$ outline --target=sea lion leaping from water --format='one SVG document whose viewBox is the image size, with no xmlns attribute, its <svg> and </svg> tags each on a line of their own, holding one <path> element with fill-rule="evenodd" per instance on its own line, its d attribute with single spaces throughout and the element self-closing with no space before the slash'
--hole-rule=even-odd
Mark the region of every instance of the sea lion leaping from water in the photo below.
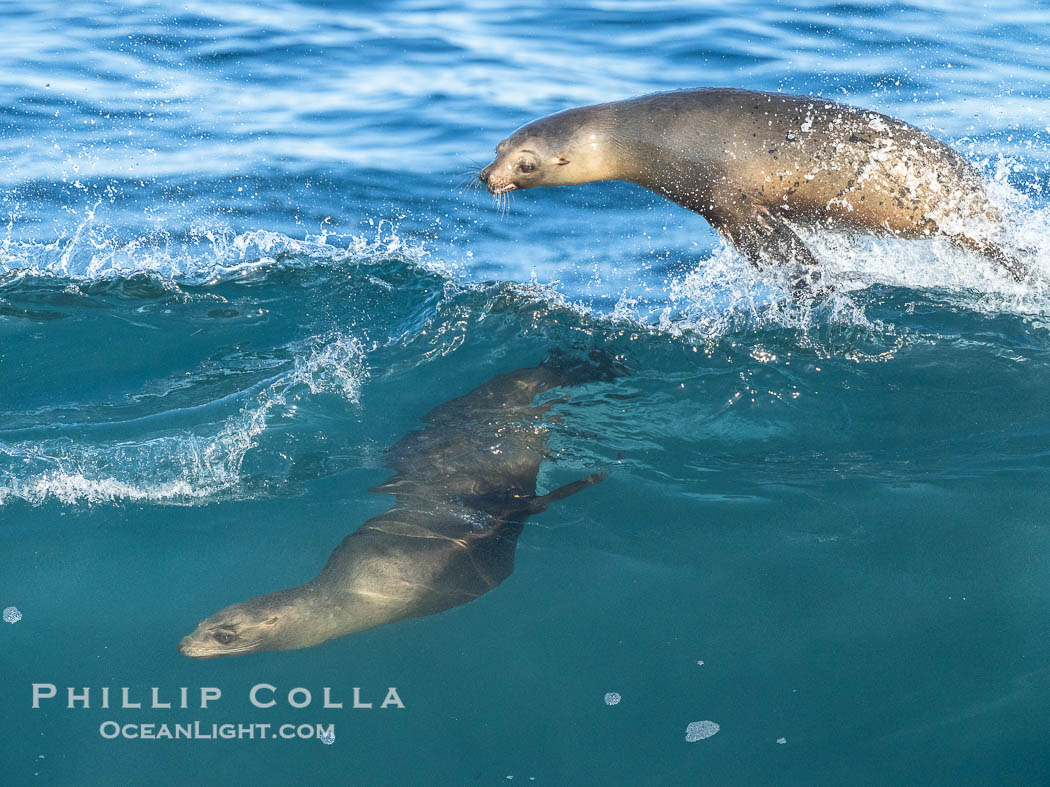
<svg viewBox="0 0 1050 787">
<path fill-rule="evenodd" d="M 989 201 L 976 171 L 959 153 L 916 128 L 890 117 L 817 98 L 729 89 L 701 88 L 641 96 L 616 102 L 570 109 L 529 123 L 498 144 L 495 159 L 478 176 L 494 196 L 521 189 L 620 180 L 639 184 L 701 215 L 753 263 L 789 262 L 799 267 L 791 277 L 797 291 L 816 281 L 815 260 L 790 224 L 911 238 L 942 236 L 997 263 L 1019 282 L 1028 275 L 1023 264 L 1004 253 L 994 241 L 1001 229 L 999 215 Z"/>
<path fill-rule="evenodd" d="M 536 482 L 540 465 L 546 455 L 547 431 L 541 420 L 551 403 L 533 406 L 534 397 L 551 388 L 614 377 L 612 364 L 604 357 L 592 364 L 555 356 L 541 365 L 498 376 L 469 393 L 435 408 L 424 419 L 428 426 L 408 434 L 389 451 L 389 464 L 397 471 L 391 480 L 371 490 L 396 496 L 396 507 L 367 521 L 337 547 L 318 576 L 302 586 L 263 595 L 229 606 L 203 621 L 178 646 L 184 656 L 203 658 L 310 647 L 328 640 L 403 619 L 433 614 L 468 602 L 496 587 L 512 573 L 517 539 L 528 516 L 543 512 L 549 505 L 602 480 L 603 474 L 594 474 L 543 495 L 537 495 Z"/>
</svg>

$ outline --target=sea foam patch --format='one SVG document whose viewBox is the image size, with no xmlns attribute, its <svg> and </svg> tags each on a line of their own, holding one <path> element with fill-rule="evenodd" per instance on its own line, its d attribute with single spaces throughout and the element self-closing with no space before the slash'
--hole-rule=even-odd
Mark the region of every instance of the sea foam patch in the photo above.
<svg viewBox="0 0 1050 787">
<path fill-rule="evenodd" d="M 684 739 L 688 742 L 694 742 L 706 739 L 712 737 L 720 731 L 720 725 L 712 721 L 706 720 L 688 723 Z"/>
</svg>

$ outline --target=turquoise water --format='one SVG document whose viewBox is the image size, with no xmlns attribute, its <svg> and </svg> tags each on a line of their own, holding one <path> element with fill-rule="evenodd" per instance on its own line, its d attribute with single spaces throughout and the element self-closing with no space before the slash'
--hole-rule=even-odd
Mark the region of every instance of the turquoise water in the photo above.
<svg viewBox="0 0 1050 787">
<path fill-rule="evenodd" d="M 940 245 L 809 235 L 836 291 L 826 302 L 795 306 L 778 281 L 727 249 L 701 219 L 633 186 L 607 184 L 519 193 L 503 211 L 467 183 L 498 140 L 523 122 L 569 106 L 700 84 L 819 94 L 902 117 L 954 145 L 979 166 L 1012 226 L 1009 242 L 1050 277 L 1046 183 L 1050 152 L 1050 11 L 1029 4 L 716 3 L 314 3 L 273 0 L 262 3 L 5 3 L 0 11 L 0 581 L 0 607 L 18 607 L 22 619 L 0 625 L 2 784 L 655 784 L 1044 784 L 1050 781 L 1050 285 L 1012 283 L 981 261 Z M 580 388 L 559 411 L 539 481 L 544 491 L 600 470 L 608 479 L 530 519 L 520 539 L 514 575 L 468 606 L 300 650 L 194 662 L 175 651 L 178 640 L 221 606 L 312 579 L 340 539 L 392 502 L 367 490 L 389 476 L 382 457 L 427 411 L 500 373 L 540 362 L 552 348 L 599 348 L 620 360 L 627 375 Z M 136 740 L 103 737 L 104 724 L 192 724 L 330 725 L 336 739 Z M 169 703 L 187 686 L 190 709 L 100 707 L 102 686 L 148 706 L 152 687 Z M 255 684 L 276 686 L 277 707 L 258 709 L 247 697 Z M 91 708 L 66 708 L 66 687 L 91 687 Z M 686 727 L 702 720 L 720 725 L 714 737 L 687 742 Z M 314 703 L 299 710 L 285 701 L 293 687 L 310 689 Z M 33 684 L 55 684 L 57 697 L 32 708 Z M 219 688 L 223 698 L 199 709 L 200 688 Z M 392 686 L 406 707 L 378 708 Z M 322 708 L 325 686 L 344 708 Z"/>
</svg>

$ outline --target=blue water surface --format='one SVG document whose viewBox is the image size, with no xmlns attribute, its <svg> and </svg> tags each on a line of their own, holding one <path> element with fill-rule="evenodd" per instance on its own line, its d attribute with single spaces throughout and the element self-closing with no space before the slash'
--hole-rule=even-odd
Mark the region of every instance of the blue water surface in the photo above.
<svg viewBox="0 0 1050 787">
<path fill-rule="evenodd" d="M 0 608 L 17 607 L 22 619 L 0 625 L 0 784 L 478 784 L 629 785 L 1050 784 L 1050 208 L 1050 9 L 1030 1 L 902 3 L 746 0 L 692 4 L 639 0 L 463 2 L 98 2 L 0 2 Z M 496 143 L 523 122 L 572 106 L 699 84 L 813 94 L 899 116 L 958 148 L 979 168 L 1009 224 L 1007 245 L 1026 255 L 1036 280 L 1017 285 L 981 260 L 940 244 L 807 234 L 835 294 L 797 305 L 774 273 L 754 269 L 696 216 L 636 187 L 615 183 L 523 192 L 501 206 L 473 183 Z M 607 480 L 529 520 L 519 542 L 515 573 L 498 589 L 465 606 L 302 650 L 194 662 L 175 651 L 179 639 L 221 606 L 312 579 L 340 539 L 392 503 L 367 489 L 388 477 L 383 454 L 431 409 L 500 373 L 541 362 L 552 349 L 600 349 L 623 365 L 625 376 L 580 387 L 558 411 L 539 485 L 546 491 L 598 470 Z M 335 739 L 148 740 L 104 737 L 102 724 L 333 724 Z M 247 695 L 260 682 L 276 686 L 277 707 L 256 709 Z M 150 709 L 150 688 L 175 704 L 187 686 L 191 708 Z M 67 708 L 66 687 L 91 687 L 91 708 Z M 59 696 L 32 708 L 32 684 L 54 683 Z M 718 734 L 690 742 L 689 724 L 717 723 Z M 223 699 L 200 710 L 200 687 L 219 687 Z M 310 707 L 288 705 L 294 687 L 310 689 Z M 116 708 L 122 686 L 145 708 Z M 406 707 L 378 708 L 392 686 Z M 345 707 L 322 708 L 325 686 Z"/>
</svg>

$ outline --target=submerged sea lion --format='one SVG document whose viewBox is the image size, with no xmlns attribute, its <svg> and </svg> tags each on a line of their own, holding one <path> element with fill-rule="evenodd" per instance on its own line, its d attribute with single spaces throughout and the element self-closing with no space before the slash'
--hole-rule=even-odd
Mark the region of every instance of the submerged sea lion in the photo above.
<svg viewBox="0 0 1050 787">
<path fill-rule="evenodd" d="M 605 476 L 594 474 L 538 497 L 536 479 L 546 453 L 547 431 L 541 420 L 553 402 L 534 407 L 535 396 L 552 388 L 612 377 L 612 365 L 603 358 L 591 364 L 554 356 L 543 364 L 500 375 L 463 396 L 436 407 L 424 419 L 428 426 L 408 434 L 389 451 L 388 463 L 397 473 L 373 491 L 397 496 L 394 509 L 369 520 L 342 541 L 317 577 L 301 586 L 264 595 L 227 607 L 203 621 L 178 646 L 182 655 L 201 658 L 310 647 L 335 638 L 399 620 L 433 614 L 468 602 L 496 587 L 512 573 L 517 539 L 528 516 L 540 513 L 553 503 L 600 481 Z"/>
<path fill-rule="evenodd" d="M 894 118 L 819 98 L 731 89 L 700 88 L 647 95 L 622 101 L 570 109 L 526 124 L 497 146 L 495 159 L 478 176 L 494 196 L 525 188 L 620 180 L 639 184 L 699 214 L 755 264 L 789 261 L 800 267 L 817 263 L 791 225 L 849 230 L 907 238 L 940 236 L 994 261 L 1020 282 L 1027 276 L 1026 268 L 994 243 L 1001 223 L 983 188 L 979 175 L 959 153 L 918 129 Z M 799 267 L 792 277 L 797 289 L 816 280 L 815 269 Z"/>
</svg>

